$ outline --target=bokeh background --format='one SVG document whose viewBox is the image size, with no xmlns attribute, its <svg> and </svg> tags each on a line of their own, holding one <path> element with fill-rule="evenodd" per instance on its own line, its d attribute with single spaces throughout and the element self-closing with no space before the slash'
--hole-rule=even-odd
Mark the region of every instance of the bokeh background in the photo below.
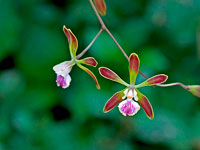
<svg viewBox="0 0 200 150">
<path fill-rule="evenodd" d="M 63 25 L 71 29 L 79 40 L 78 54 L 86 47 L 100 29 L 100 25 L 89 4 L 88 0 L 0 0 L 0 150 L 70 150 L 74 149 L 93 150 L 111 149 L 116 150 L 149 150 L 153 149 L 172 150 L 200 150 L 200 100 L 180 87 L 156 88 L 150 87 L 140 89 L 149 99 L 154 109 L 155 117 L 152 121 L 148 119 L 142 109 L 134 117 L 123 117 L 116 108 L 105 115 L 102 111 L 105 102 L 115 93 L 125 87 L 103 78 L 98 73 L 96 68 L 89 67 L 96 74 L 101 86 L 101 90 L 97 90 L 91 77 L 75 65 L 70 74 L 72 78 L 71 86 L 65 90 L 56 86 L 55 80 L 56 76 L 51 67 L 63 61 L 70 59 L 67 40 L 62 30 Z M 170 75 L 167 83 L 179 81 L 188 84 L 200 84 L 200 39 L 200 0 L 194 0 L 106 0 L 107 6 L 107 14 L 103 19 L 108 27 L 128 54 L 135 52 L 139 55 L 141 62 L 140 70 L 149 76 L 161 73 Z M 106 66 L 112 69 L 125 81 L 129 82 L 128 63 L 118 48 L 104 31 L 84 57 L 89 56 L 95 57 L 99 63 L 98 67 Z M 137 82 L 146 80 L 139 74 Z"/>
</svg>

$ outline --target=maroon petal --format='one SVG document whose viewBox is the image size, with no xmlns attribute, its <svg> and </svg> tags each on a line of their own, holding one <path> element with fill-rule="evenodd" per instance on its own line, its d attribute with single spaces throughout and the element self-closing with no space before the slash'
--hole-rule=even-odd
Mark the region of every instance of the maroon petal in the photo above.
<svg viewBox="0 0 200 150">
<path fill-rule="evenodd" d="M 104 67 L 100 67 L 99 70 L 100 73 L 103 77 L 111 80 L 122 84 L 126 86 L 129 86 L 126 82 L 121 79 L 117 74 L 108 68 Z"/>
<path fill-rule="evenodd" d="M 165 82 L 168 78 L 168 76 L 164 74 L 160 74 L 155 76 L 154 76 L 148 79 L 142 83 L 136 86 L 137 88 L 145 86 L 150 86 L 158 84 Z"/>
<path fill-rule="evenodd" d="M 136 53 L 132 53 L 129 58 L 129 68 L 130 78 L 130 82 L 131 84 L 135 84 L 136 78 L 139 71 L 139 67 L 140 61 L 138 55 Z"/>
<path fill-rule="evenodd" d="M 106 113 L 110 111 L 118 104 L 123 100 L 122 98 L 124 95 L 124 90 L 123 90 L 121 91 L 120 91 L 114 94 L 106 103 L 104 107 L 103 112 Z"/>
<path fill-rule="evenodd" d="M 97 9 L 102 16 L 105 16 L 106 14 L 106 5 L 104 0 L 94 0 L 95 5 Z"/>
<path fill-rule="evenodd" d="M 68 30 L 65 26 L 63 26 L 63 30 L 65 34 L 66 35 L 68 40 L 69 46 L 71 57 L 75 57 L 76 56 L 76 52 L 78 48 L 78 41 L 76 37 L 72 32 L 69 28 Z"/>
<path fill-rule="evenodd" d="M 88 65 L 95 67 L 96 67 L 98 63 L 97 62 L 93 57 L 89 57 L 85 58 L 77 61 L 80 63 Z"/>
<path fill-rule="evenodd" d="M 77 64 L 77 65 L 91 76 L 94 81 L 96 85 L 97 89 L 100 89 L 100 86 L 96 77 L 89 69 L 85 67 L 78 63 Z"/>
<path fill-rule="evenodd" d="M 154 114 L 153 109 L 147 97 L 145 96 L 140 92 L 136 89 L 137 95 L 138 97 L 138 101 L 144 110 L 149 119 L 153 120 L 152 119 L 154 118 Z"/>
</svg>

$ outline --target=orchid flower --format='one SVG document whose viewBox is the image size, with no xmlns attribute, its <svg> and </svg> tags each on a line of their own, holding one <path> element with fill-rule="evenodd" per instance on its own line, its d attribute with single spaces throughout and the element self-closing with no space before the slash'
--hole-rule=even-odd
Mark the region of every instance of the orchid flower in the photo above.
<svg viewBox="0 0 200 150">
<path fill-rule="evenodd" d="M 153 119 L 154 115 L 152 107 L 149 101 L 146 96 L 145 96 L 137 89 L 146 86 L 150 86 L 162 83 L 166 81 L 168 77 L 167 75 L 161 74 L 152 77 L 141 83 L 137 85 L 135 85 L 136 78 L 139 71 L 140 60 L 139 59 L 138 55 L 134 53 L 132 53 L 129 58 L 129 66 L 130 80 L 130 84 L 128 84 L 119 77 L 116 73 L 109 69 L 105 67 L 100 67 L 99 70 L 100 74 L 104 77 L 110 80 L 117 82 L 126 86 L 126 88 L 114 94 L 106 103 L 103 109 L 104 113 L 111 111 L 117 104 L 119 109 L 119 111 L 123 114 L 121 115 L 128 116 L 126 115 L 132 116 L 136 114 L 140 109 L 140 105 L 143 108 L 146 114 L 149 119 Z"/>
<path fill-rule="evenodd" d="M 89 65 L 95 67 L 97 66 L 97 62 L 93 57 L 89 57 L 82 59 L 78 60 L 76 57 L 76 53 L 78 48 L 78 41 L 76 37 L 72 32 L 69 28 L 68 30 L 65 26 L 63 26 L 63 30 L 65 34 L 67 37 L 69 45 L 69 49 L 71 57 L 71 60 L 69 61 L 65 61 L 61 63 L 54 66 L 53 69 L 57 75 L 56 83 L 57 81 L 57 86 L 62 86 L 60 87 L 65 88 L 69 87 L 71 80 L 71 78 L 69 74 L 71 71 L 72 67 L 76 64 L 82 69 L 90 75 L 95 82 L 96 85 L 98 89 L 100 89 L 100 85 L 99 85 L 98 81 L 93 73 L 87 68 L 82 65 L 83 64 Z"/>
</svg>

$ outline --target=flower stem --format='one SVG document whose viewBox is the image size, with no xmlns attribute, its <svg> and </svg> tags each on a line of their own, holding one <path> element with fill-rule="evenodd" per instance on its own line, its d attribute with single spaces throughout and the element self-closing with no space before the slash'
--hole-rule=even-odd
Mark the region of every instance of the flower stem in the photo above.
<svg viewBox="0 0 200 150">
<path fill-rule="evenodd" d="M 180 86 L 186 90 L 189 90 L 189 87 L 188 86 L 183 84 L 184 83 L 176 82 L 175 83 L 165 84 L 159 84 L 155 86 L 158 86 L 163 87 L 176 86 L 176 85 Z"/>
<path fill-rule="evenodd" d="M 105 30 L 115 43 L 121 51 L 127 60 L 129 61 L 129 57 L 128 56 L 121 46 L 117 41 L 110 31 L 109 30 L 104 23 L 104 22 L 100 16 L 92 0 L 89 0 L 90 4 L 93 9 L 93 10 L 95 13 L 95 14 L 97 17 L 101 25 L 101 30 L 98 32 L 100 32 L 99 34 L 104 30 Z M 154 86 L 153 87 L 157 86 L 162 87 L 177 86 L 176 85 L 180 86 L 186 90 L 189 90 L 189 87 L 188 86 L 183 84 L 184 83 L 176 82 L 175 83 L 165 84 L 158 84 Z M 96 39 L 99 35 L 97 34 L 98 36 L 96 36 L 93 40 L 88 46 L 89 47 L 85 47 L 87 48 L 81 52 L 77 57 L 78 58 L 79 58 L 89 49 Z M 138 72 L 143 76 L 148 79 L 149 77 L 140 71 Z M 199 58 L 200 56 L 200 45 L 198 45 L 199 49 Z M 199 38 L 200 40 L 199 36 L 200 34 L 198 34 L 198 41 L 200 41 Z"/>
<path fill-rule="evenodd" d="M 105 25 L 97 10 L 92 0 L 89 0 L 90 4 L 92 7 L 99 21 L 102 26 L 106 26 Z"/>
<path fill-rule="evenodd" d="M 100 30 L 90 43 L 80 54 L 76 56 L 77 59 L 81 58 L 89 49 L 93 44 L 99 36 L 103 30 L 102 27 Z"/>
<path fill-rule="evenodd" d="M 92 0 L 89 0 L 90 3 L 99 21 L 101 25 L 101 29 L 105 30 L 109 35 L 121 51 L 127 60 L 129 60 L 129 58 L 125 51 L 123 49 L 112 34 L 109 30 L 104 23 L 97 10 Z M 149 77 L 145 75 L 145 74 L 140 71 L 138 72 L 143 76 L 148 79 Z"/>
<path fill-rule="evenodd" d="M 123 49 L 117 41 L 112 34 L 105 25 L 104 28 L 104 29 L 109 35 L 113 40 L 115 43 L 119 48 L 127 60 L 129 60 L 129 58 Z"/>
</svg>

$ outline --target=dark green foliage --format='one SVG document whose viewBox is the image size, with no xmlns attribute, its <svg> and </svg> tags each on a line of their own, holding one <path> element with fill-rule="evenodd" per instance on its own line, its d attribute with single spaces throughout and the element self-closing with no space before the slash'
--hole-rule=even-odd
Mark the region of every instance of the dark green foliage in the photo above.
<svg viewBox="0 0 200 150">
<path fill-rule="evenodd" d="M 133 117 L 123 117 L 116 108 L 107 114 L 103 114 L 103 106 L 112 93 L 119 91 L 122 87 L 118 84 L 102 78 L 95 67 L 91 69 L 97 77 L 101 86 L 101 91 L 97 90 L 92 79 L 83 71 L 74 67 L 71 73 L 72 81 L 70 87 L 65 89 L 56 86 L 56 75 L 52 69 L 54 65 L 70 58 L 67 39 L 62 30 L 63 25 L 71 29 L 79 41 L 78 53 L 87 46 L 98 31 L 100 26 L 87 0 L 72 0 L 68 1 L 60 0 L 0 0 L 0 150 L 67 150 L 78 149 L 82 150 L 123 149 L 128 150 L 175 149 L 198 149 L 200 145 L 200 102 L 198 98 L 179 87 L 162 88 L 158 87 L 141 89 L 150 100 L 155 112 L 155 117 L 153 121 L 149 120 L 142 109 Z M 169 75 L 168 83 L 178 81 L 188 84 L 200 84 L 200 64 L 198 55 L 197 40 L 200 36 L 200 0 L 104 0 L 107 4 L 107 14 L 103 19 L 116 38 L 128 54 L 135 52 L 139 55 L 141 62 L 141 71 L 150 76 L 160 73 Z M 106 33 L 102 33 L 95 43 L 86 55 L 95 57 L 99 63 L 98 67 L 105 66 L 113 70 L 122 78 L 128 82 L 128 63 L 112 40 Z M 139 74 L 137 82 L 145 81 L 144 77 Z"/>
</svg>

